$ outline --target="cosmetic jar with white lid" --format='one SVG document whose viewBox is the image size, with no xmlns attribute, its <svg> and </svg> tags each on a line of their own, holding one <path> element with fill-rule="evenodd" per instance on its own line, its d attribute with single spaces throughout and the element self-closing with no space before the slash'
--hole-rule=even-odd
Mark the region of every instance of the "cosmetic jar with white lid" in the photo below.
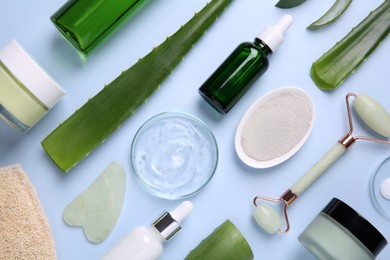
<svg viewBox="0 0 390 260">
<path fill-rule="evenodd" d="M 36 123 L 61 99 L 65 92 L 51 76 L 35 62 L 27 52 L 13 39 L 10 43 L 0 50 L 0 118 L 19 131 L 25 133 Z"/>
<path fill-rule="evenodd" d="M 370 223 L 352 208 L 337 198 L 333 198 L 330 202 L 305 229 L 299 236 L 298 240 L 319 259 L 349 259 L 357 260 L 374 259 L 387 244 L 386 240 L 380 232 Z"/>
</svg>

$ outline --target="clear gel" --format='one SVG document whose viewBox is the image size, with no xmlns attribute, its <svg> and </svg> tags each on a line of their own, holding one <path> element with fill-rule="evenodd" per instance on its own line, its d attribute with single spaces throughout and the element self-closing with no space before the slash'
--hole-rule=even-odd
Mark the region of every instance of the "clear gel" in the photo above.
<svg viewBox="0 0 390 260">
<path fill-rule="evenodd" d="M 176 116 L 163 118 L 144 126 L 142 132 L 136 140 L 134 149 L 132 155 L 133 167 L 134 167 L 139 179 L 146 189 L 158 196 L 170 199 L 186 197 L 194 193 L 209 181 L 210 176 L 214 171 L 216 163 L 216 151 L 210 140 L 210 135 L 201 124 L 198 124 L 189 118 Z"/>
</svg>

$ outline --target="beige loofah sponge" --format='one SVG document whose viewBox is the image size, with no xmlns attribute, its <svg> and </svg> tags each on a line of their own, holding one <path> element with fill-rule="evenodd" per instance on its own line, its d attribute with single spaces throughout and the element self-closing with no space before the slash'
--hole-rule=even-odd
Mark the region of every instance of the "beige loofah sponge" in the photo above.
<svg viewBox="0 0 390 260">
<path fill-rule="evenodd" d="M 0 259 L 42 259 L 46 260 L 57 259 L 54 240 L 48 221 L 39 201 L 38 197 L 34 188 L 27 176 L 19 165 L 14 165 L 0 168 Z"/>
</svg>

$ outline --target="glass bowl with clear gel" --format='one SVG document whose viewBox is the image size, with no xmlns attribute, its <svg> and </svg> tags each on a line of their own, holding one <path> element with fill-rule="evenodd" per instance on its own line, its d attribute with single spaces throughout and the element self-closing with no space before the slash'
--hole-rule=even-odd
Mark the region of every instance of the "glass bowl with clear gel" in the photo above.
<svg viewBox="0 0 390 260">
<path fill-rule="evenodd" d="M 218 148 L 214 135 L 206 125 L 196 117 L 188 114 L 177 112 L 164 112 L 153 117 L 148 120 L 140 127 L 133 140 L 131 150 L 131 161 L 133 170 L 137 179 L 145 190 L 158 197 L 171 200 L 186 198 L 200 191 L 210 180 L 214 174 L 218 163 Z"/>
<path fill-rule="evenodd" d="M 378 167 L 374 172 L 371 178 L 370 182 L 370 186 L 371 196 L 376 208 L 388 218 L 390 219 L 390 157 L 387 157 Z"/>
</svg>

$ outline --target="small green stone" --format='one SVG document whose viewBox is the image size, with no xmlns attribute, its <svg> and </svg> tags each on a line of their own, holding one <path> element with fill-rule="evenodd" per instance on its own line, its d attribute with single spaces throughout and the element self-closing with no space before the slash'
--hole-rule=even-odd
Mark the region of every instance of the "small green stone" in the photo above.
<svg viewBox="0 0 390 260">
<path fill-rule="evenodd" d="M 259 226 L 267 232 L 271 234 L 275 233 L 276 232 L 281 228 L 282 224 L 282 220 L 280 217 L 270 205 L 266 204 L 261 204 L 257 206 L 252 215 L 255 220 Z"/>
</svg>

